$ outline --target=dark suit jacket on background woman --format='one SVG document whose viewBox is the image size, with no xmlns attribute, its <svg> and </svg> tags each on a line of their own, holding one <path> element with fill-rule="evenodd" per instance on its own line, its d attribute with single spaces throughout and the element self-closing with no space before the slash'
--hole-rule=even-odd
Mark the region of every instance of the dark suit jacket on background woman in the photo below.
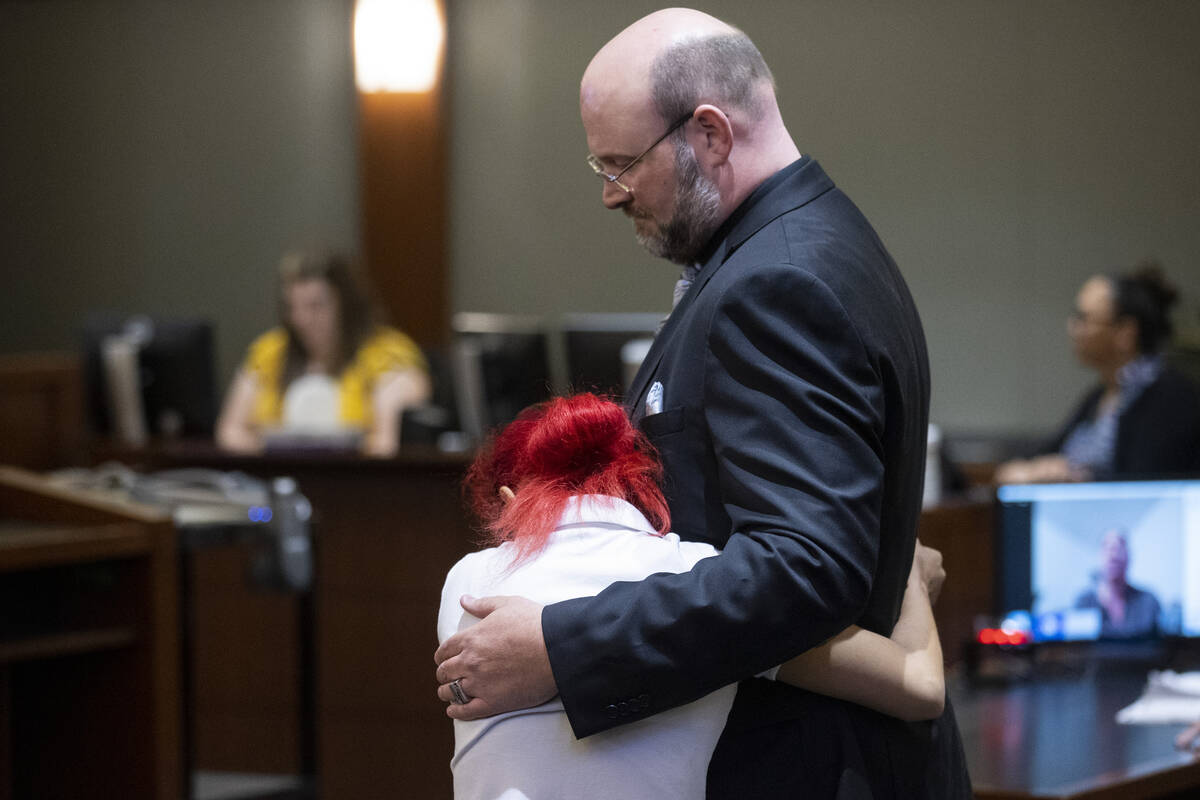
<svg viewBox="0 0 1200 800">
<path fill-rule="evenodd" d="M 1200 393 L 1192 382 L 1180 373 L 1168 367 L 1130 404 L 1118 418 L 1112 470 L 1109 474 L 1095 476 L 1102 478 L 1127 478 L 1200 474 Z M 1081 421 L 1093 418 L 1104 387 L 1097 386 L 1087 394 L 1059 432 L 1043 449 L 1043 453 L 1059 453 L 1068 436 Z"/>
</svg>

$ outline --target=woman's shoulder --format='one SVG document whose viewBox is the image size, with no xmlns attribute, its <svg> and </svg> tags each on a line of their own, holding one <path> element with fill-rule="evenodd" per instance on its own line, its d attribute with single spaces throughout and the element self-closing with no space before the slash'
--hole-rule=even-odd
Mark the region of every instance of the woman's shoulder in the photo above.
<svg viewBox="0 0 1200 800">
<path fill-rule="evenodd" d="M 447 571 L 446 585 L 469 585 L 481 574 L 487 572 L 497 557 L 497 548 L 487 548 L 487 549 L 466 554 Z"/>
<path fill-rule="evenodd" d="M 1190 377 L 1170 366 L 1165 366 L 1152 383 L 1148 384 L 1128 412 L 1142 414 L 1158 420 L 1164 415 L 1171 419 L 1185 418 L 1195 420 L 1200 419 L 1200 390 Z"/>
<path fill-rule="evenodd" d="M 448 572 L 443 585 L 437 625 L 439 642 L 443 642 L 459 630 L 466 615 L 460 604 L 460 598 L 466 594 L 485 596 L 490 593 L 490 584 L 496 571 L 497 548 L 490 549 L 468 554 L 458 561 Z"/>
<path fill-rule="evenodd" d="M 478 596 L 484 596 L 495 593 L 503 588 L 506 580 L 514 571 L 512 567 L 515 554 L 511 546 L 502 545 L 498 547 L 492 547 L 466 554 L 448 570 L 443 587 L 443 604 L 454 605 L 462 594 L 472 594 Z"/>
<path fill-rule="evenodd" d="M 400 331 L 389 326 L 377 326 L 360 345 L 356 359 L 362 366 L 373 372 L 379 373 L 394 369 L 415 368 L 426 369 L 425 360 L 418 345 L 409 337 Z"/>
<path fill-rule="evenodd" d="M 1191 376 L 1172 366 L 1164 367 L 1158 378 L 1152 385 L 1162 391 L 1172 396 L 1194 401 L 1200 398 L 1200 387 Z"/>
<path fill-rule="evenodd" d="M 282 363 L 288 344 L 288 333 L 283 327 L 276 327 L 256 337 L 248 347 L 245 366 L 254 371 L 261 371 L 275 369 Z"/>
<path fill-rule="evenodd" d="M 719 555 L 720 551 L 715 547 L 707 542 L 679 540 L 678 545 L 678 550 L 681 555 L 689 564 L 689 568 L 694 565 L 697 561 L 714 556 Z M 669 534 L 669 536 L 677 536 L 674 534 Z"/>
</svg>

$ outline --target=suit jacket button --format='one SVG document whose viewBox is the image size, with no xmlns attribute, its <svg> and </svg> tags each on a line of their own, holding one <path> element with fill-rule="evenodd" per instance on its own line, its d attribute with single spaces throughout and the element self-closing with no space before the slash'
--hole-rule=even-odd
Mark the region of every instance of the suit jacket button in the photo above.
<svg viewBox="0 0 1200 800">
<path fill-rule="evenodd" d="M 607 717 L 610 719 L 616 719 L 619 713 L 616 705 L 610 704 L 605 709 Z"/>
<path fill-rule="evenodd" d="M 619 715 L 623 717 L 628 716 L 629 712 L 629 705 L 627 701 L 622 701 L 617 704 Z"/>
</svg>

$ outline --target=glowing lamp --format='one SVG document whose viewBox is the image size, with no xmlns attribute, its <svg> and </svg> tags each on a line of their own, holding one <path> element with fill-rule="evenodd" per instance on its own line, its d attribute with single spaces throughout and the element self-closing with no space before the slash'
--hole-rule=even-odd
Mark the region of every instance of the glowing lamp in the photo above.
<svg viewBox="0 0 1200 800">
<path fill-rule="evenodd" d="M 426 93 L 435 86 L 445 37 L 445 27 L 439 3 L 435 0 L 357 0 L 354 20 L 356 83 L 361 92 Z"/>
</svg>

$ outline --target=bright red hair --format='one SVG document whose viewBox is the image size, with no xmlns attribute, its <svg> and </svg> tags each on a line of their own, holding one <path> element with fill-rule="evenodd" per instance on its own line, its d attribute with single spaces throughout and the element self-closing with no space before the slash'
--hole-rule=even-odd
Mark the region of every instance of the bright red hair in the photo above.
<svg viewBox="0 0 1200 800">
<path fill-rule="evenodd" d="M 464 479 L 464 493 L 471 508 L 482 522 L 487 545 L 513 542 L 518 550 L 514 565 L 542 551 L 572 496 L 589 494 L 613 496 L 625 500 L 642 512 L 661 535 L 670 529 L 669 509 L 659 486 L 663 470 L 651 443 L 632 425 L 620 405 L 588 392 L 546 401 L 523 410 L 513 422 L 490 438 L 481 448 Z M 500 486 L 509 486 L 517 495 L 506 504 L 499 494 Z"/>
</svg>

